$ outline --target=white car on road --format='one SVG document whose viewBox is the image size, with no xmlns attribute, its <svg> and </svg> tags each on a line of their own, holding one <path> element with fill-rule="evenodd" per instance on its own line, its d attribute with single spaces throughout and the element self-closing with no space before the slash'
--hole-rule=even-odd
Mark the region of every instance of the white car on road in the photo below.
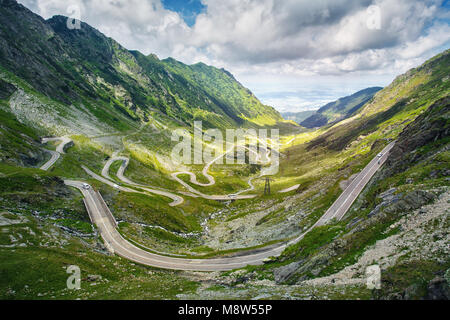
<svg viewBox="0 0 450 320">
<path fill-rule="evenodd" d="M 88 184 L 84 183 L 83 185 L 83 189 L 88 190 L 92 187 Z"/>
<path fill-rule="evenodd" d="M 383 155 L 381 152 L 380 155 L 379 153 L 377 157 L 378 159 L 378 165 L 382 164 L 381 163 L 381 159 L 383 156 Z"/>
</svg>

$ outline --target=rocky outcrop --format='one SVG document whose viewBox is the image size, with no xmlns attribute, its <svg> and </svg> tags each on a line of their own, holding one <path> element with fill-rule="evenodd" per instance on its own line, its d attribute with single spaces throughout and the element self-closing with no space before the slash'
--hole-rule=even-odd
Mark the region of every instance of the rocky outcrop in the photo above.
<svg viewBox="0 0 450 320">
<path fill-rule="evenodd" d="M 274 278 L 277 284 L 279 284 L 283 283 L 289 279 L 300 267 L 304 262 L 303 259 L 302 261 L 294 262 L 285 266 L 281 267 L 278 268 L 274 270 Z"/>
<path fill-rule="evenodd" d="M 329 263 L 331 258 L 336 255 L 336 253 L 333 248 L 333 245 L 325 248 L 319 253 L 306 259 L 303 259 L 285 266 L 274 269 L 274 278 L 277 284 L 295 284 L 319 275 L 322 270 L 327 267 Z"/>
<path fill-rule="evenodd" d="M 10 97 L 17 89 L 15 86 L 11 84 L 0 79 L 0 99 L 6 99 Z"/>
<path fill-rule="evenodd" d="M 41 150 L 31 150 L 27 153 L 21 153 L 19 154 L 19 158 L 17 159 L 12 158 L 11 160 L 15 161 L 16 160 L 20 166 L 25 167 L 36 167 L 44 162 L 45 158 L 45 152 Z"/>
<path fill-rule="evenodd" d="M 439 276 L 438 276 L 429 282 L 429 283 L 427 287 L 427 292 L 426 299 L 429 300 L 449 300 L 450 298 L 450 284 L 448 280 L 443 277 Z"/>
<path fill-rule="evenodd" d="M 417 149 L 444 139 L 450 137 L 450 123 L 448 120 L 450 113 L 450 97 L 448 96 L 435 102 L 426 112 L 421 115 L 412 123 L 406 127 L 399 137 L 395 146 L 391 151 L 390 156 L 386 163 L 385 175 L 392 175 L 403 171 L 407 168 L 414 162 L 418 162 L 428 155 L 417 152 Z"/>
<path fill-rule="evenodd" d="M 417 190 L 404 194 L 402 193 L 396 194 L 397 188 L 393 188 L 380 194 L 379 198 L 383 201 L 378 205 L 370 212 L 368 216 L 371 217 L 376 215 L 383 211 L 387 213 L 395 213 L 402 212 L 406 213 L 416 209 L 420 208 L 424 205 L 435 199 L 436 197 L 433 193 L 421 190 Z"/>
</svg>

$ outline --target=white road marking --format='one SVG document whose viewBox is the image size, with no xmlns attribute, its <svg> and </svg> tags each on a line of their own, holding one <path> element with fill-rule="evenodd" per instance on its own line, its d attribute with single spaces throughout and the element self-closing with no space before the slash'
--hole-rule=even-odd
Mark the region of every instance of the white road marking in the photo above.
<svg viewBox="0 0 450 320">
<path fill-rule="evenodd" d="M 133 245 L 123 238 L 109 219 L 104 219 L 104 216 L 108 217 L 112 213 L 100 210 L 92 194 L 93 190 L 84 190 L 82 187 L 82 182 L 72 181 L 65 181 L 66 184 L 80 189 L 85 197 L 88 211 L 91 203 L 95 209 L 91 217 L 93 223 L 97 224 L 106 243 L 110 244 L 116 254 L 132 261 L 143 264 L 155 267 L 179 270 L 200 271 L 224 271 L 231 270 L 251 265 L 256 265 L 263 264 L 265 259 L 271 257 L 280 255 L 286 247 L 298 242 L 309 232 L 324 221 L 330 213 L 330 209 L 337 203 L 341 202 L 343 197 L 339 197 L 329 210 L 311 227 L 305 232 L 298 237 L 286 243 L 274 248 L 259 253 L 255 253 L 236 257 L 209 259 L 187 259 L 168 257 L 151 253 L 141 249 Z M 360 174 L 364 174 L 353 189 L 342 204 L 338 207 L 337 211 L 339 211 L 352 195 L 356 198 L 352 191 L 358 190 L 358 194 L 362 189 L 357 190 L 361 183 L 367 184 L 369 180 L 364 183 L 366 177 L 371 173 L 374 168 L 378 170 L 380 166 L 373 165 L 373 159 Z M 385 162 L 389 153 L 384 150 L 391 150 L 393 143 L 383 150 L 386 156 Z M 96 193 L 96 197 L 101 197 L 100 193 Z M 341 219 L 345 213 L 346 209 L 339 219 Z M 338 213 L 335 212 L 331 219 Z"/>
</svg>

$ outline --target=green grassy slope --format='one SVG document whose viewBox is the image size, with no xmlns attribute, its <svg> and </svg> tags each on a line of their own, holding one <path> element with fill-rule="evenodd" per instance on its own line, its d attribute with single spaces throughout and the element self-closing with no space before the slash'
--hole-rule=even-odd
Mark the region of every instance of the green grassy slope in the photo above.
<svg viewBox="0 0 450 320">
<path fill-rule="evenodd" d="M 191 292 L 196 288 L 197 284 L 189 280 L 182 273 L 155 269 L 137 265 L 119 257 L 110 255 L 105 249 L 103 242 L 89 222 L 89 218 L 85 210 L 80 193 L 65 186 L 60 178 L 52 174 L 33 169 L 23 169 L 0 164 L 0 214 L 2 221 L 0 228 L 0 300 L 29 299 L 49 300 L 60 299 L 175 299 L 178 293 Z M 69 265 L 77 265 L 81 271 L 81 290 L 67 290 L 66 282 L 69 275 L 66 271 Z"/>
<path fill-rule="evenodd" d="M 63 27 L 64 17 L 57 17 L 45 22 L 11 0 L 0 0 L 0 64 L 0 214 L 7 219 L 21 222 L 0 227 L 0 298 L 175 298 L 182 292 L 195 295 L 198 284 L 186 279 L 192 275 L 137 266 L 123 259 L 108 255 L 100 239 L 91 226 L 79 192 L 65 186 L 62 178 L 83 179 L 99 190 L 115 216 L 121 220 L 120 230 L 128 239 L 166 253 L 187 254 L 233 252 L 248 246 L 256 247 L 293 237 L 313 224 L 342 192 L 340 184 L 362 169 L 390 140 L 399 140 L 391 159 L 359 198 L 344 221 L 317 229 L 297 245 L 286 250 L 282 257 L 261 267 L 247 267 L 236 282 L 216 289 L 231 295 L 244 284 L 253 290 L 262 284 L 245 283 L 252 279 L 268 279 L 287 284 L 298 284 L 303 280 L 332 275 L 358 260 L 367 249 L 378 241 L 398 234 L 402 229 L 394 225 L 409 213 L 433 201 L 448 188 L 448 136 L 449 50 L 397 79 L 349 118 L 318 130 L 301 133 L 281 150 L 280 173 L 274 176 L 271 195 L 263 195 L 264 180 L 254 180 L 256 199 L 224 203 L 188 197 L 182 206 L 168 207 L 168 198 L 123 193 L 92 179 L 80 168 L 83 164 L 99 174 L 107 159 L 117 152 L 132 159 L 125 175 L 137 182 L 178 192 L 187 191 L 167 175 L 180 169 L 169 162 L 172 129 L 202 118 L 208 126 L 228 127 L 239 126 L 287 126 L 272 108 L 264 106 L 226 71 L 200 64 L 188 66 L 172 59 L 163 60 L 127 50 L 88 26 L 72 33 Z M 380 293 L 382 298 L 404 292 L 408 286 L 418 284 L 417 297 L 433 277 L 448 269 L 448 258 L 437 256 L 432 259 L 411 259 L 406 255 L 399 263 L 385 269 L 385 291 Z M 219 181 L 212 188 L 197 188 L 208 194 L 233 192 L 247 188 L 248 178 L 259 173 L 256 167 L 212 165 L 210 172 Z M 36 169 L 50 156 L 42 150 L 39 137 L 48 134 L 69 134 L 75 143 L 47 173 Z M 65 266 L 78 264 L 84 274 L 102 275 L 102 281 L 83 281 L 83 291 L 72 292 L 65 289 Z M 435 234 L 438 243 L 448 225 L 447 221 L 432 220 L 427 233 Z M 376 208 L 384 202 L 382 193 L 394 187 L 400 205 Z M 292 263 L 298 266 L 281 281 L 274 273 Z M 348 296 L 369 298 L 371 293 L 364 290 L 350 292 Z M 300 188 L 283 195 L 277 191 L 300 183 Z M 113 180 L 120 163 L 116 161 L 110 173 Z M 190 170 L 200 174 L 202 166 L 192 166 Z"/>
<path fill-rule="evenodd" d="M 378 263 L 382 269 L 382 290 L 359 296 L 365 299 L 431 299 L 448 295 L 448 277 L 450 265 L 445 242 L 449 222 L 442 205 L 448 206 L 449 176 L 449 86 L 448 82 L 449 50 L 395 80 L 393 84 L 376 95 L 375 99 L 355 116 L 330 128 L 299 136 L 301 142 L 283 152 L 291 155 L 281 160 L 281 166 L 284 172 L 275 181 L 289 180 L 291 184 L 296 182 L 301 184 L 291 206 L 304 213 L 298 222 L 299 230 L 306 230 L 319 216 L 323 214 L 342 191 L 339 184 L 361 170 L 390 140 L 398 140 L 388 161 L 369 184 L 341 222 L 332 222 L 328 225 L 315 229 L 297 244 L 286 249 L 282 256 L 260 267 L 248 267 L 242 278 L 248 279 L 240 287 L 251 291 L 256 280 L 268 279 L 288 286 L 287 292 L 296 289 L 292 285 L 306 287 L 314 283 L 304 281 L 314 279 L 324 282 L 326 290 L 346 288 L 355 293 L 365 289 L 365 282 L 355 285 L 343 285 L 338 281 L 346 274 L 343 270 L 355 270 L 355 278 L 364 277 L 365 266 Z M 262 222 L 268 225 L 282 221 L 289 217 L 289 210 L 284 209 L 265 216 Z M 264 287 L 271 294 L 277 297 L 277 290 Z"/>
<path fill-rule="evenodd" d="M 279 260 L 283 266 L 303 258 L 309 260 L 307 265 L 295 271 L 286 279 L 293 284 L 301 279 L 331 275 L 356 262 L 370 246 L 381 240 L 401 232 L 401 228 L 390 228 L 404 216 L 425 205 L 436 200 L 438 195 L 448 190 L 449 162 L 448 154 L 449 136 L 449 124 L 448 117 L 450 110 L 449 97 L 436 102 L 413 122 L 399 135 L 398 140 L 386 165 L 370 184 L 342 222 L 334 225 L 320 228 L 313 232 L 298 244 L 288 249 Z M 438 274 L 443 275 L 450 266 L 448 258 L 441 259 L 439 245 L 431 242 L 427 245 L 435 248 L 436 260 L 432 261 L 423 258 L 415 251 L 410 252 L 411 248 L 404 247 L 403 259 L 399 259 L 395 266 L 390 267 L 383 277 L 383 290 L 379 293 L 379 297 L 389 298 L 394 293 L 403 296 L 408 287 L 415 284 L 419 286 L 414 293 L 414 298 L 424 297 L 427 293 L 427 284 Z M 382 202 L 383 192 L 394 190 L 399 200 Z M 417 266 L 413 274 L 402 273 L 403 268 L 410 269 L 413 265 Z M 436 229 L 430 232 L 439 232 L 439 217 L 433 222 Z M 319 270 L 311 275 L 313 269 Z M 441 227 L 448 225 L 448 220 Z M 441 238 L 434 238 L 437 242 Z"/>
<path fill-rule="evenodd" d="M 385 138 L 392 138 L 399 134 L 404 127 L 437 100 L 448 95 L 450 91 L 450 84 L 447 77 L 450 72 L 450 50 L 448 50 L 428 61 L 418 68 L 414 69 L 399 77 L 389 86 L 377 93 L 374 98 L 361 109 L 352 117 L 336 124 L 309 144 L 310 149 L 325 147 L 332 150 L 342 150 L 348 146 L 350 142 L 359 137 L 365 137 L 375 132 L 390 133 Z"/>
<path fill-rule="evenodd" d="M 329 103 L 321 108 L 315 113 L 306 119 L 300 122 L 301 125 L 307 128 L 312 128 L 321 127 L 345 119 L 349 117 L 363 107 L 367 102 L 371 100 L 376 93 L 382 89 L 381 87 L 375 87 L 371 88 L 367 88 L 347 97 L 342 98 L 334 102 Z"/>
<path fill-rule="evenodd" d="M 99 119 L 103 116 L 97 112 L 113 115 L 108 124 L 114 128 L 122 129 L 117 122 L 127 122 L 131 125 L 148 120 L 155 111 L 181 123 L 191 125 L 193 120 L 204 120 L 207 126 L 214 126 L 222 128 L 242 126 L 272 125 L 283 121 L 279 113 L 272 108 L 264 105 L 248 90 L 235 80 L 228 72 L 200 64 L 188 66 L 171 59 L 160 61 L 153 55 L 146 57 L 137 52 L 130 52 L 114 41 L 83 22 L 80 30 L 71 30 L 67 28 L 67 17 L 56 16 L 46 21 L 12 0 L 3 0 L 0 9 L 0 66 L 21 80 L 29 84 L 32 89 L 59 104 L 66 105 L 84 106 Z M 8 78 L 4 73 L 0 78 Z M 9 79 L 9 83 L 19 84 Z"/>
</svg>

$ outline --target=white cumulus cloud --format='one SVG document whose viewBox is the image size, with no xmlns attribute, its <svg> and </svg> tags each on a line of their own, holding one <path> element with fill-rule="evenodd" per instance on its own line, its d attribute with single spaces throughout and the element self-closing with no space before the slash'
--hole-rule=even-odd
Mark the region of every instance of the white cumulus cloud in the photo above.
<svg viewBox="0 0 450 320">
<path fill-rule="evenodd" d="M 346 81 L 353 90 L 361 89 L 374 81 L 361 81 L 362 77 L 367 80 L 367 74 L 384 81 L 379 85 L 385 85 L 398 74 L 424 61 L 444 48 L 448 48 L 450 41 L 449 12 L 442 7 L 443 0 L 223 0 L 202 0 L 207 9 L 197 16 L 195 24 L 190 28 L 177 13 L 165 9 L 160 0 L 18 0 L 23 4 L 46 18 L 56 14 L 68 15 L 67 8 L 74 5 L 80 7 L 81 19 L 113 38 L 127 48 L 139 50 L 146 54 L 154 53 L 163 58 L 170 56 L 188 63 L 203 62 L 228 69 L 252 89 L 256 91 L 263 87 L 281 79 L 289 79 L 298 85 L 302 90 L 322 77 L 336 76 L 335 88 L 338 87 L 338 76 L 345 76 Z"/>
</svg>

